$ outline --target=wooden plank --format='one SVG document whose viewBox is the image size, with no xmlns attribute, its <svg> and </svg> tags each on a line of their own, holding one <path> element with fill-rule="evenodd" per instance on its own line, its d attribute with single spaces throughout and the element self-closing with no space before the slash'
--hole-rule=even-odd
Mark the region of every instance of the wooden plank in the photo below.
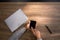
<svg viewBox="0 0 60 40">
<path fill-rule="evenodd" d="M 18 2 L 16 3 L 16 2 L 2 2 L 0 3 L 0 40 L 7 40 L 12 34 L 6 24 L 4 23 L 4 21 L 7 17 L 9 17 L 12 13 L 14 13 L 17 9 L 21 8 L 24 12 L 26 14 L 30 20 L 32 19 L 37 21 L 37 24 L 39 29 L 41 31 L 41 34 L 44 39 L 44 40 L 60 40 L 59 36 L 52 36 L 50 37 L 50 35 L 47 29 L 44 26 L 40 26 L 40 25 L 48 25 L 51 30 L 52 30 L 53 33 L 60 33 L 59 29 L 60 30 L 60 27 L 59 27 L 60 26 L 60 3 L 55 2 L 55 3 L 52 2 L 52 3 L 49 3 L 47 2 L 47 3 L 43 3 L 43 2 L 42 3 L 39 2 L 37 3 L 34 2 L 34 3 L 30 3 L 30 2 L 28 3 L 28 2 L 26 3 L 25 1 L 23 4 L 22 2 Z M 30 37 L 34 37 L 34 36 L 31 36 L 32 34 L 30 32 L 28 33 L 28 32 L 25 33 L 24 36 L 22 36 L 22 38 L 20 38 L 24 40 L 25 39 L 25 40 L 31 40 L 31 39 L 29 39 Z M 35 40 L 35 38 L 32 39 L 32 40 Z M 27 37 L 25 37 L 27 35 Z M 53 25 L 51 26 L 51 25 Z M 52 27 L 52 26 L 54 26 Z M 56 26 L 58 26 L 56 27 Z M 28 39 L 27 38 L 28 37 Z M 49 25 L 50 25 L 50 26 Z M 28 36 L 29 36 L 29 37 Z M 24 38 L 24 39 L 23 38 Z M 25 38 L 26 38 L 26 39 Z"/>
<path fill-rule="evenodd" d="M 49 25 L 48 27 L 52 32 L 52 34 L 60 33 L 60 24 L 56 24 L 54 25 Z"/>
</svg>

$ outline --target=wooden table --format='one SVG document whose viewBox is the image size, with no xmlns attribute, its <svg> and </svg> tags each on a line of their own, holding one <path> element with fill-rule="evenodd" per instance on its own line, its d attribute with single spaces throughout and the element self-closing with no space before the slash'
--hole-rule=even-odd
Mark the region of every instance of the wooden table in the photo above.
<svg viewBox="0 0 60 40">
<path fill-rule="evenodd" d="M 60 3 L 54 2 L 55 3 L 50 2 L 52 3 L 48 2 L 50 3 L 46 2 L 48 3 L 43 3 L 37 2 L 39 3 L 32 2 L 34 3 L 29 2 L 25 3 L 27 2 L 1 2 L 0 5 L 0 40 L 8 40 L 8 38 L 15 32 L 12 33 L 9 29 L 7 25 L 5 24 L 4 20 L 16 11 L 16 10 L 21 9 L 22 9 L 25 14 L 26 14 L 30 21 L 32 19 L 37 21 L 37 29 L 39 29 L 41 33 L 43 39 L 46 40 L 60 40 Z M 36 39 L 30 31 L 26 31 L 25 33 L 20 40 L 35 40 Z M 50 30 L 51 32 L 52 30 L 52 34 L 50 34 L 50 33 L 46 27 L 44 26 L 47 25 L 48 25 L 48 27 Z"/>
</svg>

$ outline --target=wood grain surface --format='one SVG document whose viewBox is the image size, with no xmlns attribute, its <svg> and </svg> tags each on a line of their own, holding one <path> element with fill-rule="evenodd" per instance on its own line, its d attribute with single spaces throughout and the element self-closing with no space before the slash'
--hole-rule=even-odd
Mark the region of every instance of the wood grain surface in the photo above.
<svg viewBox="0 0 60 40">
<path fill-rule="evenodd" d="M 4 20 L 14 13 L 16 10 L 21 9 L 22 9 L 25 14 L 26 14 L 30 21 L 31 20 L 36 20 L 37 22 L 37 29 L 39 29 L 41 33 L 43 39 L 46 40 L 60 40 L 60 3 L 58 2 L 59 3 L 55 2 L 54 3 L 52 2 L 47 3 L 49 2 L 42 3 L 44 2 L 39 3 L 41 2 L 32 2 L 34 3 L 30 2 L 1 2 L 0 5 L 0 40 L 8 40 L 8 38 L 15 32 L 12 33 L 9 29 L 7 25 L 5 24 Z M 22 40 L 36 40 L 36 39 L 33 34 L 29 31 L 26 31 L 24 35 L 19 39 Z M 48 25 L 48 27 L 52 32 L 52 33 L 51 35 L 45 26 L 46 25 L 47 25 Z"/>
</svg>

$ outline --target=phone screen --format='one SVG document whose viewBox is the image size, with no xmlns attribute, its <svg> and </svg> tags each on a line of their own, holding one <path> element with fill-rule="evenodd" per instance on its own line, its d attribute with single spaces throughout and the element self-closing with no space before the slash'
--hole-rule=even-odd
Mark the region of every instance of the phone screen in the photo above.
<svg viewBox="0 0 60 40">
<path fill-rule="evenodd" d="M 30 22 L 30 28 L 33 27 L 31 28 L 35 29 L 36 23 L 36 21 L 32 20 Z"/>
</svg>

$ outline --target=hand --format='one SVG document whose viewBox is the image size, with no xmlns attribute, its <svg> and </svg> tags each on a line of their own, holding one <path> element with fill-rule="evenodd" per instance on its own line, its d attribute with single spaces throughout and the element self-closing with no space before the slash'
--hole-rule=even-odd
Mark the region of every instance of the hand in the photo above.
<svg viewBox="0 0 60 40">
<path fill-rule="evenodd" d="M 36 38 L 38 39 L 41 38 L 41 35 L 39 30 L 31 28 L 31 30 Z"/>
<path fill-rule="evenodd" d="M 25 23 L 25 28 L 28 29 L 29 29 L 30 22 L 29 21 Z"/>
</svg>

